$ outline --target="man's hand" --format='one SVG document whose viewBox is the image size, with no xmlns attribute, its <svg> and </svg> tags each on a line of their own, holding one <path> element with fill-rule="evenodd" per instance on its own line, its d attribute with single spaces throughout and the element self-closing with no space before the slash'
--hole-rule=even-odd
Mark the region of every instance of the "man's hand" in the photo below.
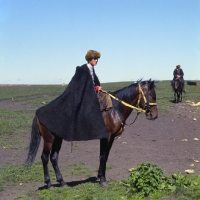
<svg viewBox="0 0 200 200">
<path fill-rule="evenodd" d="M 102 90 L 102 87 L 100 86 L 94 86 L 96 92 L 99 92 L 97 91 Z"/>
</svg>

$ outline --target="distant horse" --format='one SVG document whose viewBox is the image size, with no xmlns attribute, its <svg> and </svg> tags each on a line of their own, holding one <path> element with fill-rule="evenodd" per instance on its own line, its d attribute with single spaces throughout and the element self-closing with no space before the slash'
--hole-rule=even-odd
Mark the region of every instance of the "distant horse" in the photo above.
<svg viewBox="0 0 200 200">
<path fill-rule="evenodd" d="M 177 78 L 176 80 L 175 78 L 173 85 L 172 85 L 174 92 L 174 102 L 177 103 L 181 102 L 182 100 L 183 85 L 183 84 L 179 78 Z"/>
<path fill-rule="evenodd" d="M 98 177 L 101 185 L 106 186 L 108 183 L 106 179 L 106 163 L 113 143 L 115 138 L 123 132 L 126 120 L 131 113 L 134 108 L 140 112 L 144 112 L 147 119 L 152 120 L 156 119 L 158 114 L 156 100 L 156 95 L 154 81 L 148 80 L 150 81 L 139 81 L 124 88 L 116 91 L 111 94 L 113 106 L 110 110 L 101 112 L 102 114 L 109 137 L 107 138 L 100 139 L 100 161 L 98 173 Z M 63 138 L 58 137 L 45 127 L 39 120 L 36 115 L 33 120 L 31 138 L 30 142 L 28 155 L 26 160 L 26 164 L 30 165 L 34 161 L 40 142 L 42 135 L 44 142 L 43 151 L 41 157 L 43 165 L 44 175 L 44 181 L 47 185 L 47 188 L 53 187 L 52 186 L 48 170 L 48 165 L 49 157 L 55 172 L 57 180 L 61 186 L 66 186 L 67 184 L 63 179 L 58 166 L 58 158 L 59 152 L 61 148 Z"/>
</svg>

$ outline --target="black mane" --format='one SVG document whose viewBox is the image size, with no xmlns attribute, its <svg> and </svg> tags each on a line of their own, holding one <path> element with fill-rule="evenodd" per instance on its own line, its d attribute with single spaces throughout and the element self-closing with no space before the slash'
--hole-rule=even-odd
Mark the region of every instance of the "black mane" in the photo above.
<svg viewBox="0 0 200 200">
<path fill-rule="evenodd" d="M 146 84 L 151 82 L 152 84 L 152 88 L 156 87 L 155 86 L 154 83 L 155 82 L 150 80 L 146 81 L 138 80 L 137 82 L 130 85 L 121 89 L 117 90 L 113 92 L 112 91 L 112 95 L 116 97 L 120 100 L 124 101 L 124 102 L 128 103 L 132 102 L 135 97 L 136 93 L 136 89 L 138 86 L 139 83 L 142 86 Z M 112 99 L 114 109 L 115 108 L 117 108 L 117 109 L 121 114 L 124 105 L 118 101 L 114 99 Z"/>
<path fill-rule="evenodd" d="M 135 83 L 134 83 L 124 88 L 114 91 L 112 94 L 120 100 L 122 100 L 127 103 L 131 102 L 133 99 L 136 93 L 136 89 L 138 85 L 139 82 Z M 123 108 L 123 105 L 119 102 L 116 100 L 112 99 L 113 105 L 114 108 L 118 108 L 118 111 L 121 112 Z"/>
</svg>

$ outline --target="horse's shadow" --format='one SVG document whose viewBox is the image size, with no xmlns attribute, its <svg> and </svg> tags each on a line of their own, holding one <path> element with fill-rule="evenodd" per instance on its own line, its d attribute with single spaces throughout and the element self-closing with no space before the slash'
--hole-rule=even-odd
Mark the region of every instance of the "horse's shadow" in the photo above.
<svg viewBox="0 0 200 200">
<path fill-rule="evenodd" d="M 69 187 L 73 187 L 83 183 L 89 183 L 87 182 L 96 183 L 98 182 L 98 178 L 96 177 L 89 177 L 89 178 L 84 180 L 78 181 L 67 182 L 67 184 Z M 47 189 L 47 185 L 45 185 L 43 186 L 38 188 L 38 190 L 42 190 Z M 58 184 L 52 184 L 52 185 L 54 188 L 58 187 L 62 187 L 61 186 L 58 182 Z"/>
<path fill-rule="evenodd" d="M 175 100 L 170 100 L 168 101 L 175 104 L 180 103 L 182 102 L 180 101 L 177 102 L 176 100 Z"/>
</svg>

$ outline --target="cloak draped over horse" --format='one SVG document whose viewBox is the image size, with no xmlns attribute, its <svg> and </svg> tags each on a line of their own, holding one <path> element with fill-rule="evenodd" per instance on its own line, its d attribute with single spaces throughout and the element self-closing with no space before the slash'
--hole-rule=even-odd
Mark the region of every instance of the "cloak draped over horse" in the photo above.
<svg viewBox="0 0 200 200">
<path fill-rule="evenodd" d="M 91 76 L 88 72 L 87 64 L 76 68 L 75 74 L 65 90 L 59 97 L 52 101 L 48 104 L 36 110 L 36 115 L 40 122 L 51 131 L 51 132 L 67 141 L 73 141 L 88 140 L 106 138 L 108 137 L 108 135 L 102 115 L 100 111 L 100 106 L 98 100 L 97 95 L 93 88 L 94 88 L 93 82 Z M 96 74 L 94 72 L 95 79 L 98 81 Z"/>
<path fill-rule="evenodd" d="M 31 137 L 28 154 L 26 161 L 26 164 L 31 164 L 35 159 L 39 146 L 42 137 L 44 141 L 43 149 L 41 157 L 43 166 L 44 176 L 44 181 L 47 185 L 47 188 L 51 188 L 52 186 L 48 168 L 48 162 L 51 161 L 57 180 L 61 186 L 66 186 L 67 184 L 63 179 L 59 169 L 58 162 L 59 151 L 60 151 L 63 139 L 71 140 L 102 137 L 100 140 L 100 160 L 98 172 L 99 183 L 105 187 L 108 183 L 106 177 L 106 165 L 111 148 L 115 138 L 124 132 L 124 127 L 126 120 L 134 108 L 140 112 L 142 111 L 146 114 L 146 119 L 153 120 L 157 118 L 158 114 L 156 100 L 155 86 L 153 81 L 149 80 L 150 81 L 139 82 L 119 90 L 112 93 L 114 100 L 112 99 L 113 107 L 108 110 L 100 112 L 100 108 L 96 96 L 91 98 L 95 100 L 97 107 L 90 109 L 90 98 L 85 98 L 79 94 L 79 98 L 83 98 L 89 105 L 82 109 L 82 105 L 77 103 L 79 99 L 75 99 L 66 96 L 66 93 L 73 94 L 73 92 L 68 92 L 75 88 L 77 93 L 79 88 L 72 81 L 62 95 L 47 105 L 37 110 L 32 126 Z M 61 131 L 59 120 L 63 117 L 69 117 L 72 113 L 72 117 L 66 122 L 72 123 L 74 129 L 70 129 L 70 134 L 67 133 L 67 130 Z M 73 107 L 73 110 L 79 111 L 79 114 L 84 110 L 87 114 L 76 115 L 71 111 L 66 114 L 57 113 L 57 111 L 62 112 L 69 112 L 65 107 L 72 108 L 62 102 L 66 99 L 70 104 L 74 99 L 76 107 Z M 77 122 L 79 126 L 90 133 L 90 137 L 87 135 L 83 135 L 83 130 L 80 130 L 82 134 L 77 134 L 76 131 L 80 128 L 75 126 Z M 61 121 L 61 128 L 68 128 L 72 125 L 65 125 L 66 121 Z M 103 125 L 95 137 L 93 133 L 98 131 L 96 124 L 97 122 L 98 126 Z M 101 114 L 103 117 L 98 116 L 98 118 L 94 115 L 89 115 L 88 110 L 93 112 L 97 115 Z M 81 116 L 88 117 L 88 122 L 81 120 Z M 102 127 L 106 127 L 106 135 Z M 63 105 L 57 110 L 57 106 L 61 106 L 59 104 Z M 89 127 L 84 127 L 86 122 Z M 72 119 L 77 120 L 76 122 L 72 122 Z M 99 118 L 100 122 L 95 121 Z M 76 76 L 73 78 L 82 78 Z M 93 92 L 87 95 L 93 95 Z M 52 111 L 53 112 L 49 112 L 48 108 Z M 57 127 L 52 124 L 56 123 Z M 84 83 L 91 85 L 89 80 L 89 83 Z M 104 123 L 100 120 L 104 119 Z M 58 132 L 55 128 L 59 128 Z M 85 85 L 85 90 L 87 90 Z"/>
</svg>

